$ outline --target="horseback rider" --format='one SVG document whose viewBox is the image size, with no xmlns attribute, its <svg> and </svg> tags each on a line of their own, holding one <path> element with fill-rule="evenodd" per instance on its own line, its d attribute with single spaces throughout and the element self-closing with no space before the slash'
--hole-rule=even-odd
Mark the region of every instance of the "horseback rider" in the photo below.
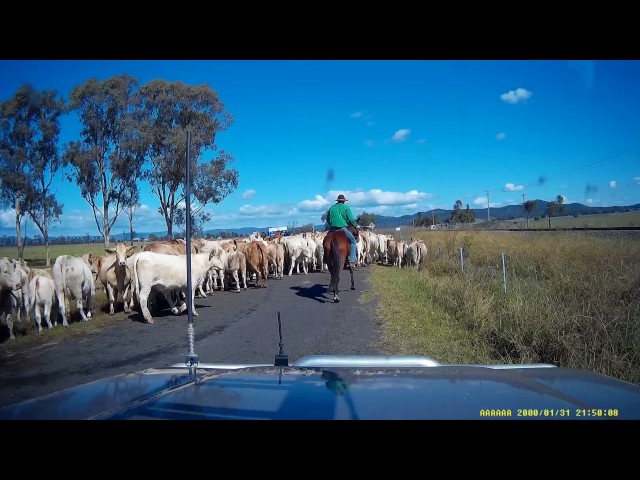
<svg viewBox="0 0 640 480">
<path fill-rule="evenodd" d="M 346 226 L 351 225 L 355 228 L 357 228 L 357 222 L 349 206 L 344 203 L 348 201 L 342 193 L 337 197 L 336 202 L 328 211 L 326 216 L 329 227 L 328 231 L 335 231 L 339 230 L 343 231 L 349 240 L 350 248 L 349 262 L 352 266 L 356 264 L 356 239 Z"/>
</svg>

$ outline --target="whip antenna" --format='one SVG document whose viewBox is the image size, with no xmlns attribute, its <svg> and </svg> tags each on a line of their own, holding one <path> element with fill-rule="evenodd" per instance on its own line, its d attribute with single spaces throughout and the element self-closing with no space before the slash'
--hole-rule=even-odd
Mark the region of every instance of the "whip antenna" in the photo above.
<svg viewBox="0 0 640 480">
<path fill-rule="evenodd" d="M 186 297 L 188 320 L 188 351 L 185 355 L 185 362 L 188 367 L 191 376 L 195 376 L 196 370 L 198 363 L 198 356 L 194 351 L 195 338 L 192 307 L 192 288 L 191 265 L 191 211 L 190 207 L 191 187 L 191 169 L 190 154 L 191 132 L 187 128 L 186 157 L 186 177 L 185 181 L 186 231 L 186 240 L 187 284 L 187 293 Z"/>
</svg>

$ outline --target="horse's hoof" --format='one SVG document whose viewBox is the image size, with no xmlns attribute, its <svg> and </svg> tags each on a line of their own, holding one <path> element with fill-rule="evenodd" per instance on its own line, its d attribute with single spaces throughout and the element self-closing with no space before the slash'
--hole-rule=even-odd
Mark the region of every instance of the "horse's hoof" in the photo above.
<svg viewBox="0 0 640 480">
<path fill-rule="evenodd" d="M 335 298 L 334 301 L 334 303 L 339 303 L 340 301 L 340 299 L 339 298 Z"/>
<path fill-rule="evenodd" d="M 356 289 L 355 286 L 351 286 L 350 288 L 351 290 L 355 290 Z"/>
</svg>

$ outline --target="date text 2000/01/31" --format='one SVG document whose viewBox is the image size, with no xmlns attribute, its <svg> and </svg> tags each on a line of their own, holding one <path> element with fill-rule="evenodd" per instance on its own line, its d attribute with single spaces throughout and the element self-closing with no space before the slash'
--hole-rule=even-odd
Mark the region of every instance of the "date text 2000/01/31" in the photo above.
<svg viewBox="0 0 640 480">
<path fill-rule="evenodd" d="M 619 409 L 577 409 L 573 410 L 569 409 L 517 409 L 515 413 L 509 409 L 484 409 L 479 412 L 479 417 L 543 417 L 581 417 L 585 418 L 589 417 L 614 418 L 619 416 Z"/>
</svg>

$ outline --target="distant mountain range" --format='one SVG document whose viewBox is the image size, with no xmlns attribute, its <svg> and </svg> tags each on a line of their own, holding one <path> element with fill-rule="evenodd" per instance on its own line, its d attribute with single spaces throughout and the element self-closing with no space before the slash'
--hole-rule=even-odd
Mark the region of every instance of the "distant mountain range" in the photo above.
<svg viewBox="0 0 640 480">
<path fill-rule="evenodd" d="M 435 215 L 442 224 L 449 217 L 454 210 L 436 209 L 398 217 L 391 217 L 375 215 L 375 224 L 377 228 L 391 228 L 411 225 L 413 220 L 420 215 L 428 217 Z M 587 215 L 611 213 L 640 210 L 640 204 L 624 206 L 592 207 L 577 203 L 571 203 L 567 204 L 563 204 L 562 216 Z M 470 209 L 475 213 L 476 221 L 486 221 L 488 212 L 490 220 L 512 220 L 524 217 L 524 213 L 522 204 L 517 204 L 500 207 L 491 207 L 487 213 L 487 207 L 483 208 Z M 542 216 L 547 209 L 549 202 L 537 199 L 535 209 L 530 215 L 531 219 Z M 462 210 L 466 210 L 465 206 Z"/>
<path fill-rule="evenodd" d="M 436 216 L 441 224 L 450 216 L 453 210 L 436 209 L 398 217 L 375 215 L 375 225 L 377 229 L 393 228 L 412 225 L 413 221 L 420 215 L 428 217 Z M 562 215 L 567 216 L 613 213 L 640 210 L 640 204 L 624 206 L 592 207 L 577 203 L 564 204 Z M 512 220 L 523 218 L 523 204 L 517 204 L 500 207 L 490 207 L 488 217 L 492 220 Z M 271 226 L 221 229 L 207 229 L 204 234 L 217 235 L 222 232 L 246 235 L 256 231 L 265 232 Z M 549 202 L 536 199 L 536 208 L 531 214 L 531 219 L 542 216 L 546 210 Z M 487 221 L 487 208 L 482 208 L 469 209 L 475 211 L 476 221 Z M 151 234 L 161 237 L 166 236 L 166 231 L 159 232 L 136 232 L 135 236 L 139 238 L 148 238 Z M 110 236 L 113 241 L 129 240 L 129 233 L 115 233 Z M 15 244 L 15 236 L 6 236 L 1 243 Z M 93 242 L 103 241 L 101 236 L 90 236 Z M 359 216 L 364 211 L 352 208 L 354 215 Z M 316 230 L 324 230 L 324 224 L 318 224 L 314 226 Z M 79 235 L 74 238 L 85 238 L 85 235 Z"/>
</svg>

